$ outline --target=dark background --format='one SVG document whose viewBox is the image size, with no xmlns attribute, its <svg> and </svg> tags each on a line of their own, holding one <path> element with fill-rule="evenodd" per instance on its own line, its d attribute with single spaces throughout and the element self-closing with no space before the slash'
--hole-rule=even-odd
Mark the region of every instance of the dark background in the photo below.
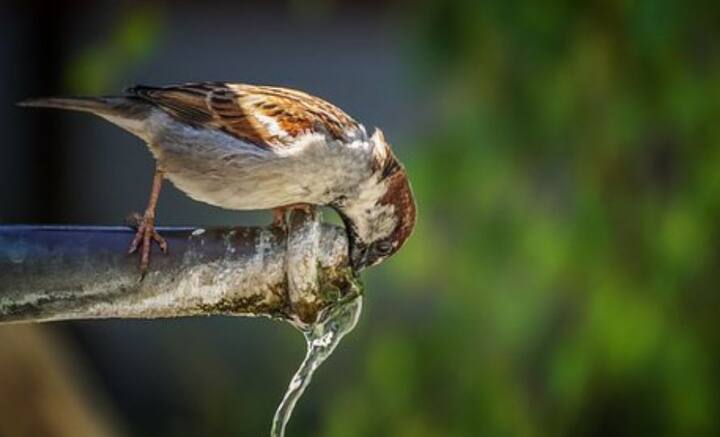
<svg viewBox="0 0 720 437">
<path fill-rule="evenodd" d="M 127 213 L 145 208 L 154 163 L 141 141 L 90 115 L 20 109 L 12 104 L 25 97 L 62 94 L 112 94 L 133 83 L 160 84 L 198 80 L 220 80 L 289 86 L 329 99 L 369 127 L 380 125 L 407 167 L 419 203 L 419 227 L 405 249 L 387 263 L 366 273 L 367 305 L 360 324 L 317 375 L 290 423 L 290 436 L 398 436 L 717 435 L 719 426 L 720 347 L 718 277 L 720 273 L 720 134 L 720 8 L 715 3 L 662 0 L 573 1 L 371 1 L 296 0 L 279 2 L 33 1 L 0 4 L 0 223 L 121 224 Z M 300 333 L 269 320 L 213 319 L 56 323 L 35 328 L 0 328 L 0 406 L 0 436 L 38 435 L 12 423 L 41 421 L 35 413 L 39 403 L 67 421 L 85 414 L 107 435 L 266 435 L 274 408 L 304 351 Z M 166 183 L 159 204 L 159 224 L 233 225 L 267 223 L 270 214 L 226 211 L 194 202 Z M 69 392 L 80 392 L 77 410 L 39 390 L 9 390 L 22 374 L 8 363 L 36 340 Z M 81 425 L 74 431 L 46 428 L 46 435 L 83 435 Z"/>
</svg>

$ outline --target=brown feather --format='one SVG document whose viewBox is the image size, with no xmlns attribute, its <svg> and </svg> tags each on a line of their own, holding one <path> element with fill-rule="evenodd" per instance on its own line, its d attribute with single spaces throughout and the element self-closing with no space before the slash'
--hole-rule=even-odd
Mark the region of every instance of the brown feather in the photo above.
<svg viewBox="0 0 720 437">
<path fill-rule="evenodd" d="M 326 134 L 333 140 L 347 139 L 348 133 L 362 129 L 359 124 L 337 107 L 321 99 L 302 92 L 283 88 L 214 82 L 199 82 L 163 87 L 138 86 L 127 89 L 128 93 L 152 103 L 180 121 L 196 126 L 221 130 L 237 138 L 262 147 L 272 148 L 286 146 L 302 134 L 315 132 Z"/>
<path fill-rule="evenodd" d="M 391 161 L 388 165 L 393 170 L 384 178 L 387 182 L 387 190 L 385 194 L 378 202 L 379 205 L 388 204 L 393 205 L 399 221 L 397 226 L 393 232 L 390 240 L 398 242 L 395 252 L 399 249 L 409 237 L 415 228 L 416 220 L 416 206 L 406 171 L 398 161 L 393 157 Z"/>
</svg>

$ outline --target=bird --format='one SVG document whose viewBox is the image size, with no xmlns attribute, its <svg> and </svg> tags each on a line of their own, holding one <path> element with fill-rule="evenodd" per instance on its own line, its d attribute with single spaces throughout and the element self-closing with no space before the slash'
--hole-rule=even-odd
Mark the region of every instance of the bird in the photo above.
<svg viewBox="0 0 720 437">
<path fill-rule="evenodd" d="M 381 262 L 397 252 L 413 232 L 416 221 L 416 204 L 407 173 L 378 127 L 369 135 L 365 126 L 328 101 L 301 91 L 283 87 L 226 82 L 190 82 L 163 86 L 133 85 L 117 95 L 97 96 L 31 98 L 17 103 L 21 106 L 55 108 L 92 113 L 118 126 L 143 140 L 154 158 L 155 166 L 148 204 L 143 215 L 139 216 L 136 233 L 129 246 L 129 253 L 139 252 L 141 280 L 148 271 L 152 243 L 156 243 L 163 253 L 167 252 L 167 243 L 155 228 L 156 209 L 162 184 L 165 178 L 194 200 L 231 210 L 272 210 L 272 224 L 286 230 L 287 212 L 293 209 L 326 206 L 335 210 L 344 224 L 348 239 L 348 257 L 351 268 L 357 272 Z"/>
</svg>

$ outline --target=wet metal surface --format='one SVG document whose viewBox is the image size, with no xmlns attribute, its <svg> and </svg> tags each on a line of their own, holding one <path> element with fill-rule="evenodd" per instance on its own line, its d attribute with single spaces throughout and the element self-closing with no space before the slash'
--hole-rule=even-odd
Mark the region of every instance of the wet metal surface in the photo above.
<svg viewBox="0 0 720 437">
<path fill-rule="evenodd" d="M 247 227 L 232 229 L 170 228 L 158 229 L 168 242 L 170 252 L 166 256 L 153 247 L 150 269 L 145 279 L 140 282 L 137 256 L 127 254 L 127 247 L 135 231 L 126 227 L 0 226 L 0 322 L 35 321 L 106 318 L 155 318 L 219 314 L 247 316 L 264 316 L 285 319 L 302 328 L 316 322 L 319 312 L 347 293 L 358 289 L 355 277 L 347 266 L 347 242 L 343 228 L 320 223 L 317 216 L 296 212 L 292 217 L 288 236 L 274 228 Z"/>
</svg>

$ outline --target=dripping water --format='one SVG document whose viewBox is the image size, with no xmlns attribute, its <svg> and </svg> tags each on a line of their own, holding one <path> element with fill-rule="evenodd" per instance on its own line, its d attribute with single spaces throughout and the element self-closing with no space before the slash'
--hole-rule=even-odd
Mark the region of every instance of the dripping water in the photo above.
<svg viewBox="0 0 720 437">
<path fill-rule="evenodd" d="M 343 337 L 355 327 L 362 309 L 362 296 L 357 296 L 351 300 L 339 303 L 331 307 L 321 316 L 320 321 L 314 324 L 304 332 L 307 348 L 306 356 L 295 373 L 274 416 L 271 431 L 271 437 L 284 437 L 285 429 L 297 402 L 310 382 L 314 372 L 332 353 Z"/>
</svg>

